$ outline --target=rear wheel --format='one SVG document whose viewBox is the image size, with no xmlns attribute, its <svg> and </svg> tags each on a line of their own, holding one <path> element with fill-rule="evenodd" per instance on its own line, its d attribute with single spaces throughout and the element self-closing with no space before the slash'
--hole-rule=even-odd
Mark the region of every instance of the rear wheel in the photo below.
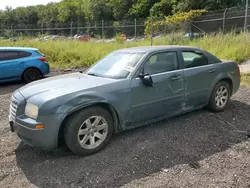
<svg viewBox="0 0 250 188">
<path fill-rule="evenodd" d="M 230 91 L 230 87 L 228 83 L 224 81 L 220 81 L 215 87 L 212 94 L 210 99 L 209 108 L 214 111 L 217 112 L 223 111 L 226 107 L 231 95 Z"/>
<path fill-rule="evenodd" d="M 25 71 L 23 75 L 23 80 L 28 83 L 33 82 L 33 81 L 41 79 L 43 77 L 41 73 L 38 69 L 34 68 L 30 68 L 26 70 Z"/>
<path fill-rule="evenodd" d="M 104 148 L 108 143 L 112 135 L 113 131 L 113 121 L 112 117 L 109 112 L 102 108 L 98 107 L 92 107 L 90 108 L 84 109 L 80 111 L 69 117 L 66 121 L 64 132 L 64 137 L 66 145 L 71 149 L 71 151 L 77 155 L 89 155 L 93 153 L 97 152 Z"/>
</svg>

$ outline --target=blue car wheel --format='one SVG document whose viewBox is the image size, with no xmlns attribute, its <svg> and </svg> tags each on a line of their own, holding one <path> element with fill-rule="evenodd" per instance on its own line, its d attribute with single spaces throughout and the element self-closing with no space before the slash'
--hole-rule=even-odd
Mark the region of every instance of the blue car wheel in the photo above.
<svg viewBox="0 0 250 188">
<path fill-rule="evenodd" d="M 28 83 L 33 82 L 33 81 L 41 79 L 43 77 L 41 73 L 38 69 L 34 68 L 30 68 L 26 70 L 25 71 L 23 75 L 23 80 Z"/>
</svg>

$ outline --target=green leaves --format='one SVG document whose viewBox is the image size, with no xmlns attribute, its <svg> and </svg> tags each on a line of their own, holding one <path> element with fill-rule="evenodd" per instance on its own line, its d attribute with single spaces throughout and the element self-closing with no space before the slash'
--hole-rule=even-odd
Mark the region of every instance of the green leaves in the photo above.
<svg viewBox="0 0 250 188">
<path fill-rule="evenodd" d="M 46 5 L 31 6 L 27 7 L 22 7 L 14 9 L 7 7 L 4 11 L 0 11 L 0 22 L 3 26 L 10 28 L 11 24 L 14 26 L 21 25 L 22 27 L 26 27 L 26 25 L 32 25 L 34 29 L 41 25 L 48 26 L 53 26 L 53 24 L 68 24 L 72 21 L 76 22 L 80 25 L 86 25 L 87 22 L 101 22 L 101 20 L 121 20 L 138 18 L 159 17 L 163 18 L 176 13 L 185 12 L 192 10 L 199 9 L 214 10 L 229 7 L 243 5 L 245 4 L 245 0 L 63 0 L 59 3 L 50 3 Z"/>
<path fill-rule="evenodd" d="M 172 4 L 171 0 L 161 0 L 160 2 L 156 3 L 151 7 L 150 12 L 150 17 L 164 17 L 164 15 L 171 15 L 173 7 Z"/>
</svg>

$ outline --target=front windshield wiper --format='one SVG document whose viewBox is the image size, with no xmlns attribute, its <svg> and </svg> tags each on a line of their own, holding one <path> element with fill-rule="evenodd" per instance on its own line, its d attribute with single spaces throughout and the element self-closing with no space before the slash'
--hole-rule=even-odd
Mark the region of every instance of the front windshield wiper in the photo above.
<svg viewBox="0 0 250 188">
<path fill-rule="evenodd" d="M 87 75 L 99 77 L 101 76 L 94 73 L 87 73 Z"/>
</svg>

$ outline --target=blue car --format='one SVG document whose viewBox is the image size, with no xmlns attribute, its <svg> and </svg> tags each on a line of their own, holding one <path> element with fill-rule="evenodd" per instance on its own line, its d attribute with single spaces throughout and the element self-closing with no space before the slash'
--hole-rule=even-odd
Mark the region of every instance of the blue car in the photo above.
<svg viewBox="0 0 250 188">
<path fill-rule="evenodd" d="M 0 82 L 17 81 L 24 81 L 28 83 L 42 78 L 51 71 L 48 63 L 44 55 L 38 51 L 39 50 L 35 48 L 7 47 L 0 47 Z"/>
</svg>

